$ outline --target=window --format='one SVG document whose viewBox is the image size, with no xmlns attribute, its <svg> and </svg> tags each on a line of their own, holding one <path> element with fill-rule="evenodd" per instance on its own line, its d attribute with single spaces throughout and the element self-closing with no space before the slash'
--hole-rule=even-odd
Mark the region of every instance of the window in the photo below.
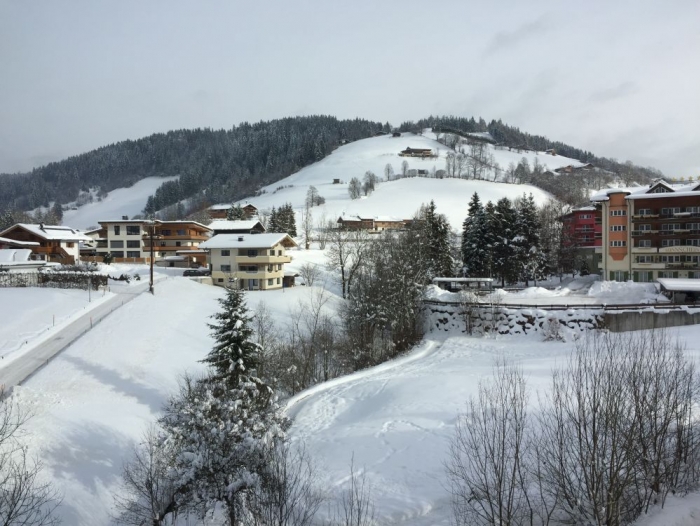
<svg viewBox="0 0 700 526">
<path fill-rule="evenodd" d="M 164 229 L 159 233 L 164 236 L 171 236 L 171 230 L 169 229 Z"/>
<path fill-rule="evenodd" d="M 612 281 L 616 281 L 620 282 L 627 281 L 628 277 L 628 273 L 624 271 L 611 271 L 610 273 Z"/>
<path fill-rule="evenodd" d="M 681 228 L 681 224 L 674 224 L 668 223 L 670 224 L 662 224 L 661 227 L 662 231 L 676 230 L 680 230 Z"/>
<path fill-rule="evenodd" d="M 696 206 L 686 207 L 686 212 L 688 212 L 694 214 L 700 213 L 700 207 Z"/>
<path fill-rule="evenodd" d="M 243 265 L 239 266 L 240 271 L 245 272 L 254 273 L 258 271 L 258 267 L 255 265 Z"/>
<path fill-rule="evenodd" d="M 680 246 L 680 239 L 663 239 L 662 242 L 662 247 L 676 246 Z"/>
<path fill-rule="evenodd" d="M 282 269 L 282 264 L 277 264 L 277 271 L 281 271 Z"/>
<path fill-rule="evenodd" d="M 112 240 L 114 241 L 110 241 L 110 248 L 124 248 L 124 241 L 120 240 Z"/>
<path fill-rule="evenodd" d="M 180 241 L 176 241 L 175 244 L 175 245 L 179 247 L 180 245 L 181 247 L 181 243 Z"/>
<path fill-rule="evenodd" d="M 274 279 L 270 278 L 267 281 L 267 285 L 270 286 L 274 285 Z"/>
<path fill-rule="evenodd" d="M 141 244 L 141 241 L 137 240 L 127 240 L 126 243 L 126 248 L 140 248 Z"/>
<path fill-rule="evenodd" d="M 270 249 L 269 251 L 269 255 L 272 256 L 276 255 L 275 254 L 275 250 L 274 249 Z"/>
<path fill-rule="evenodd" d="M 650 231 L 651 229 L 651 225 L 649 224 L 642 224 L 638 225 L 638 230 L 641 231 Z"/>
<path fill-rule="evenodd" d="M 123 258 L 124 256 L 124 252 L 122 251 L 115 251 L 111 252 L 112 256 L 116 258 Z"/>
<path fill-rule="evenodd" d="M 659 186 L 653 189 L 646 193 L 654 194 L 663 193 L 668 193 L 672 191 L 670 190 L 664 186 L 660 185 Z"/>
<path fill-rule="evenodd" d="M 67 242 L 66 245 L 67 248 L 72 248 L 74 247 L 74 243 L 72 242 Z"/>
<path fill-rule="evenodd" d="M 700 239 L 686 239 L 685 241 L 685 245 L 690 246 L 700 246 Z"/>
<path fill-rule="evenodd" d="M 141 256 L 141 255 L 140 251 L 127 251 L 127 253 L 126 253 L 128 258 L 140 258 Z"/>
<path fill-rule="evenodd" d="M 677 276 L 677 272 L 671 271 L 659 271 L 658 276 L 660 278 L 673 278 Z"/>
<path fill-rule="evenodd" d="M 626 210 L 610 210 L 610 216 L 625 216 L 627 215 Z"/>
<path fill-rule="evenodd" d="M 222 257 L 226 257 L 230 256 L 230 249 L 222 249 L 221 251 L 221 255 Z"/>
<path fill-rule="evenodd" d="M 282 256 L 283 254 L 282 255 L 282 250 L 280 250 L 282 249 L 278 250 L 278 256 Z"/>
<path fill-rule="evenodd" d="M 648 208 L 644 208 L 646 209 L 639 209 L 637 213 L 639 215 L 644 216 L 648 215 L 652 215 L 652 210 Z"/>
<path fill-rule="evenodd" d="M 141 231 L 141 230 L 140 226 L 133 226 L 129 225 L 131 226 L 126 226 L 126 235 L 140 235 Z"/>
<path fill-rule="evenodd" d="M 251 249 L 247 250 L 247 256 L 250 257 L 257 257 L 258 255 L 258 250 L 256 249 Z"/>
<path fill-rule="evenodd" d="M 676 213 L 680 213 L 681 211 L 680 207 L 673 207 L 671 208 L 662 208 L 661 211 L 661 215 L 671 215 Z"/>
<path fill-rule="evenodd" d="M 224 278 L 217 278 L 217 282 L 223 282 L 224 280 Z"/>
<path fill-rule="evenodd" d="M 220 270 L 223 272 L 230 272 L 231 270 L 231 265 L 227 264 L 224 264 L 220 265 Z"/>
<path fill-rule="evenodd" d="M 641 255 L 643 256 L 638 256 L 636 257 L 637 263 L 652 263 L 654 258 L 650 255 Z"/>
<path fill-rule="evenodd" d="M 700 230 L 700 223 L 688 223 L 687 225 L 686 223 L 686 228 L 690 230 Z"/>
<path fill-rule="evenodd" d="M 640 271 L 636 274 L 638 278 L 637 281 L 646 283 L 651 282 L 653 282 L 653 272 L 651 271 Z"/>
<path fill-rule="evenodd" d="M 268 265 L 267 268 L 267 272 L 273 272 L 274 268 L 274 266 L 272 265 Z"/>
<path fill-rule="evenodd" d="M 626 231 L 626 225 L 611 225 L 610 227 L 610 231 L 616 232 L 621 231 Z"/>
<path fill-rule="evenodd" d="M 693 271 L 688 273 L 688 277 L 692 279 L 700 279 L 700 272 L 697 271 Z"/>
<path fill-rule="evenodd" d="M 179 229 L 176 231 L 178 236 L 184 236 L 186 235 L 186 231 L 183 229 Z"/>
<path fill-rule="evenodd" d="M 578 217 L 581 219 L 591 219 L 592 217 L 592 215 L 590 214 L 582 214 Z"/>
<path fill-rule="evenodd" d="M 644 248 L 648 248 L 652 246 L 651 244 L 651 240 L 647 240 L 638 240 L 637 243 L 637 247 Z"/>
<path fill-rule="evenodd" d="M 118 225 L 114 225 L 114 234 L 116 235 L 120 235 L 120 226 Z"/>
<path fill-rule="evenodd" d="M 681 256 L 679 255 L 663 255 L 659 256 L 659 261 L 663 263 L 680 263 L 681 261 Z"/>
<path fill-rule="evenodd" d="M 626 241 L 612 240 L 614 241 L 610 241 L 610 246 L 613 247 L 625 247 L 626 245 Z"/>
<path fill-rule="evenodd" d="M 276 284 L 279 285 L 280 283 L 280 278 L 276 278 Z"/>
</svg>

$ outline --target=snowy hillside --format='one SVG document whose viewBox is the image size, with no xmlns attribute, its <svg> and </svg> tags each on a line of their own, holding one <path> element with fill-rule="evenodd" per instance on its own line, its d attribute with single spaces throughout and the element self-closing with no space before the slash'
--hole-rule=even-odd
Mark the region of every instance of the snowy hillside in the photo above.
<svg viewBox="0 0 700 526">
<path fill-rule="evenodd" d="M 353 176 L 362 179 L 366 171 L 373 171 L 379 178 L 384 178 L 385 165 L 390 164 L 395 174 L 400 174 L 403 160 L 409 162 L 409 170 L 444 170 L 446 154 L 452 150 L 434 140 L 434 135 L 428 133 L 423 136 L 405 133 L 399 138 L 387 136 L 369 138 L 341 146 L 326 158 L 274 184 L 264 188 L 265 194 L 241 201 L 242 205 L 248 202 L 263 210 L 289 202 L 299 211 L 303 207 L 309 186 L 315 186 L 321 196 L 326 199 L 326 204 L 312 209 L 315 220 L 325 214 L 328 219 L 337 219 L 340 215 L 364 214 L 374 216 L 412 217 L 421 204 L 434 199 L 439 211 L 447 216 L 454 229 L 459 229 L 465 216 L 467 203 L 471 195 L 476 191 L 484 201 L 495 201 L 503 197 L 514 198 L 531 192 L 539 205 L 549 198 L 549 194 L 534 186 L 499 183 L 479 180 L 453 179 L 438 179 L 421 177 L 407 178 L 380 183 L 372 195 L 351 201 L 348 191 L 348 183 Z M 511 161 L 516 163 L 524 156 L 533 164 L 535 158 L 551 169 L 577 163 L 574 159 L 534 152 L 520 154 L 487 146 L 496 160 L 505 169 Z M 398 153 L 407 147 L 418 148 L 429 148 L 440 153 L 439 157 L 426 159 L 399 156 Z M 340 179 L 342 184 L 333 184 L 333 179 Z"/>
<path fill-rule="evenodd" d="M 177 176 L 164 178 L 152 177 L 142 179 L 129 188 L 122 188 L 114 190 L 101 200 L 86 204 L 75 210 L 64 211 L 63 223 L 74 228 L 83 229 L 98 225 L 98 220 L 118 219 L 125 215 L 130 217 L 142 213 L 148 197 L 153 194 L 158 187 L 167 181 L 178 179 Z"/>
</svg>

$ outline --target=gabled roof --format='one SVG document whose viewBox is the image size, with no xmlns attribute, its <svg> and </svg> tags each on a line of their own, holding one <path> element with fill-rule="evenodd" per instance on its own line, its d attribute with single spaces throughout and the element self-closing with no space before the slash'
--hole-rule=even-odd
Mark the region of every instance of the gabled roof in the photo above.
<svg viewBox="0 0 700 526">
<path fill-rule="evenodd" d="M 28 247 L 37 246 L 41 245 L 37 242 L 27 241 L 22 241 L 1 237 L 0 238 L 0 244 L 6 244 L 11 246 L 20 247 Z"/>
<path fill-rule="evenodd" d="M 214 231 L 231 230 L 253 230 L 258 224 L 264 233 L 265 229 L 259 220 L 215 220 L 210 223 L 209 228 Z"/>
<path fill-rule="evenodd" d="M 219 234 L 204 242 L 199 244 L 199 249 L 216 249 L 239 248 L 271 248 L 281 243 L 286 247 L 295 247 L 299 245 L 286 233 L 265 233 L 263 234 Z"/>
<path fill-rule="evenodd" d="M 47 225 L 39 224 L 28 224 L 18 223 L 0 233 L 1 236 L 17 228 L 20 228 L 34 235 L 47 240 L 66 241 L 88 241 L 92 239 L 77 230 L 66 226 Z"/>
<path fill-rule="evenodd" d="M 674 188 L 669 184 L 662 180 L 659 180 L 652 184 L 646 192 L 647 194 L 651 193 L 655 193 L 656 188 L 663 188 L 667 190 L 669 192 L 675 192 Z"/>
</svg>

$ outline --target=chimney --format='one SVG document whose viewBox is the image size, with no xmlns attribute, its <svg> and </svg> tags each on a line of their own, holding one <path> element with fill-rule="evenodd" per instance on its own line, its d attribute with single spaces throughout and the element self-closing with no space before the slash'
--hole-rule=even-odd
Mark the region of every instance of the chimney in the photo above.
<svg viewBox="0 0 700 526">
<path fill-rule="evenodd" d="M 127 215 L 123 215 L 122 218 L 122 220 L 127 220 L 129 219 Z"/>
<path fill-rule="evenodd" d="M 39 228 L 42 230 L 44 230 L 44 225 L 42 221 L 39 225 Z"/>
</svg>

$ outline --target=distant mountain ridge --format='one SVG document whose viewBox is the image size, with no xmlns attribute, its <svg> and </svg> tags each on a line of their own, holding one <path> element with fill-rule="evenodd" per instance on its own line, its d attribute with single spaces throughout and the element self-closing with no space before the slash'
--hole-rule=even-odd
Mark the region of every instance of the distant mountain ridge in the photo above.
<svg viewBox="0 0 700 526">
<path fill-rule="evenodd" d="M 81 191 L 98 188 L 102 194 L 118 188 L 128 187 L 147 177 L 163 177 L 179 175 L 179 179 L 164 182 L 148 200 L 145 209 L 148 214 L 187 199 L 191 209 L 218 202 L 229 202 L 253 195 L 256 191 L 324 158 L 340 144 L 391 131 L 392 125 L 362 119 L 340 120 L 331 116 L 293 117 L 252 124 L 246 122 L 227 130 L 198 129 L 173 131 L 155 134 L 136 140 L 123 141 L 35 169 L 25 174 L 0 174 L 0 210 L 31 210 L 52 202 L 67 203 L 76 201 Z M 531 135 L 498 121 L 487 123 L 482 119 L 449 116 L 431 117 L 414 122 L 405 122 L 398 128 L 402 131 L 419 131 L 425 128 L 450 128 L 468 133 L 489 132 L 498 143 L 513 147 L 522 146 L 538 150 L 556 149 L 561 155 L 593 163 L 604 169 L 641 182 L 662 175 L 660 171 L 597 157 L 591 153 L 541 136 Z"/>
</svg>

